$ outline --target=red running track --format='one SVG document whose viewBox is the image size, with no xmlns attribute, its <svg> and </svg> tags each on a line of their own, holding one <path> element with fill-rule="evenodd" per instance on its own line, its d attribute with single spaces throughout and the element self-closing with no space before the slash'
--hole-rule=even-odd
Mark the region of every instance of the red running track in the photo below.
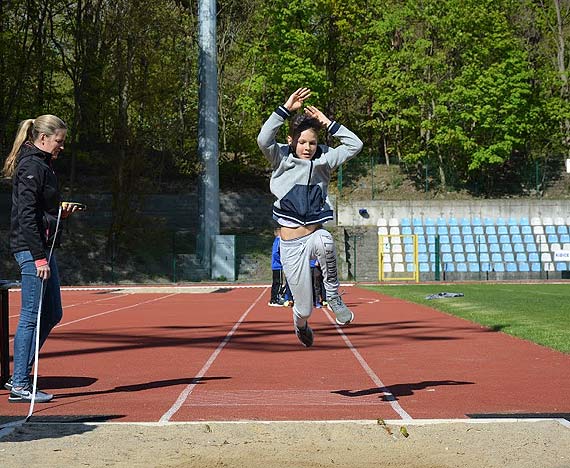
<svg viewBox="0 0 570 468">
<path fill-rule="evenodd" d="M 316 308 L 310 321 L 315 333 L 315 345 L 309 349 L 302 348 L 292 330 L 291 308 L 268 308 L 269 287 L 229 288 L 210 293 L 190 294 L 173 293 L 119 294 L 104 290 L 64 291 L 64 320 L 52 333 L 40 354 L 39 387 L 56 395 L 52 402 L 35 406 L 34 417 L 54 419 L 93 419 L 146 422 L 218 420 L 277 420 L 436 419 L 532 415 L 558 417 L 570 414 L 570 355 L 559 353 L 430 309 L 355 287 L 346 287 L 345 300 L 356 314 L 356 322 L 342 329 L 335 326 L 329 312 Z M 0 420 L 28 414 L 27 404 L 8 404 L 6 390 L 0 391 Z M 16 328 L 20 293 L 10 293 L 12 334 Z"/>
</svg>

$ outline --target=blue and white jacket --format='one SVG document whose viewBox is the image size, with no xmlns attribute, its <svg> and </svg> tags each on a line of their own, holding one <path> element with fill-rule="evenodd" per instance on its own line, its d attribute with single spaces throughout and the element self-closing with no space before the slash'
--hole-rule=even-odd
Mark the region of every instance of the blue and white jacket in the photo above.
<svg viewBox="0 0 570 468">
<path fill-rule="evenodd" d="M 331 122 L 327 129 L 329 134 L 339 139 L 341 143 L 338 147 L 332 148 L 325 145 L 319 145 L 316 153 L 312 160 L 299 159 L 288 144 L 277 143 L 275 139 L 278 131 L 290 114 L 284 106 L 280 106 L 268 119 L 262 127 L 257 139 L 258 146 L 271 164 L 272 172 L 270 183 L 270 190 L 277 199 L 273 206 L 273 218 L 294 225 L 304 225 L 321 224 L 333 218 L 333 210 L 328 195 L 328 186 L 333 170 L 345 162 L 356 156 L 362 149 L 363 143 L 355 134 L 335 121 Z"/>
</svg>

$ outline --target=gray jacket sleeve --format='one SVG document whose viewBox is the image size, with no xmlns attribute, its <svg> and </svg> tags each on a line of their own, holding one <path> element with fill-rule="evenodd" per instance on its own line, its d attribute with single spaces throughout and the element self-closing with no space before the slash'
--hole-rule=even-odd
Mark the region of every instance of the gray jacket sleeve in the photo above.
<svg viewBox="0 0 570 468">
<path fill-rule="evenodd" d="M 332 121 L 328 128 L 328 131 L 330 135 L 340 140 L 341 144 L 335 148 L 327 147 L 323 147 L 323 157 L 325 157 L 331 169 L 335 169 L 343 163 L 356 156 L 363 149 L 363 143 L 352 131 L 334 121 Z"/>
<path fill-rule="evenodd" d="M 275 138 L 279 130 L 290 114 L 284 106 L 280 106 L 275 112 L 274 111 L 263 125 L 257 138 L 258 145 L 264 155 L 269 161 L 274 169 L 278 166 L 283 156 L 282 148 L 288 146 L 276 142 Z"/>
</svg>

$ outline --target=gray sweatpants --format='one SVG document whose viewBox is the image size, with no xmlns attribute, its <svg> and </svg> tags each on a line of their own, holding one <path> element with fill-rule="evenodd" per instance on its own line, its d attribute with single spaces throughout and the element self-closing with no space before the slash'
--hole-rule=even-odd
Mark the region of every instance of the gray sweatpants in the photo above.
<svg viewBox="0 0 570 468">
<path fill-rule="evenodd" d="M 338 294 L 339 283 L 338 278 L 336 252 L 333 237 L 326 229 L 321 228 L 306 236 L 291 240 L 280 240 L 280 254 L 284 272 L 293 296 L 294 305 L 293 310 L 293 319 L 296 326 L 301 328 L 305 326 L 313 308 L 313 293 L 310 263 L 311 258 L 316 258 L 321 266 L 327 299 Z"/>
</svg>

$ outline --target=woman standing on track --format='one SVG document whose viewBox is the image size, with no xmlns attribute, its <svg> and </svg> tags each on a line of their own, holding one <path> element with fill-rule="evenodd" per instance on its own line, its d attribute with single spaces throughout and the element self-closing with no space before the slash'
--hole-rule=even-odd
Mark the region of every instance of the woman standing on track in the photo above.
<svg viewBox="0 0 570 468">
<path fill-rule="evenodd" d="M 39 335 L 39 347 L 43 345 L 53 327 L 62 319 L 62 312 L 59 277 L 55 255 L 49 255 L 50 248 L 56 241 L 56 229 L 60 204 L 60 197 L 56 175 L 52 168 L 52 163 L 63 149 L 67 130 L 64 122 L 54 115 L 44 115 L 21 122 L 11 151 L 4 164 L 3 172 L 6 177 L 11 177 L 13 186 L 10 239 L 10 248 L 20 268 L 22 305 L 14 342 L 14 370 L 12 378 L 5 385 L 10 391 L 9 402 L 29 402 L 32 398 L 32 388 L 30 377 L 34 361 L 38 310 L 41 301 L 42 305 Z M 35 397 L 36 402 L 48 402 L 54 396 L 37 390 Z M 62 209 L 62 217 L 66 217 L 76 210 L 75 206 Z"/>
<path fill-rule="evenodd" d="M 293 318 L 297 337 L 306 348 L 313 344 L 313 333 L 307 321 L 312 312 L 313 300 L 310 261 L 313 257 L 317 258 L 322 268 L 328 306 L 336 316 L 336 322 L 340 325 L 347 325 L 354 319 L 354 315 L 344 303 L 338 292 L 339 285 L 334 241 L 330 233 L 321 227 L 323 223 L 333 218 L 333 211 L 327 195 L 328 187 L 333 170 L 359 153 L 363 145 L 360 139 L 345 127 L 327 117 L 314 106 L 305 106 L 304 113 L 293 118 L 286 144 L 277 143 L 275 138 L 280 128 L 292 113 L 300 109 L 312 93 L 309 88 L 300 88 L 287 99 L 284 105 L 278 107 L 263 125 L 257 139 L 259 147 L 272 166 L 270 189 L 277 199 L 273 206 L 273 217 L 281 227 L 281 262 L 294 299 Z M 335 148 L 318 144 L 318 131 L 324 127 L 331 136 L 338 138 L 342 144 Z"/>
</svg>

